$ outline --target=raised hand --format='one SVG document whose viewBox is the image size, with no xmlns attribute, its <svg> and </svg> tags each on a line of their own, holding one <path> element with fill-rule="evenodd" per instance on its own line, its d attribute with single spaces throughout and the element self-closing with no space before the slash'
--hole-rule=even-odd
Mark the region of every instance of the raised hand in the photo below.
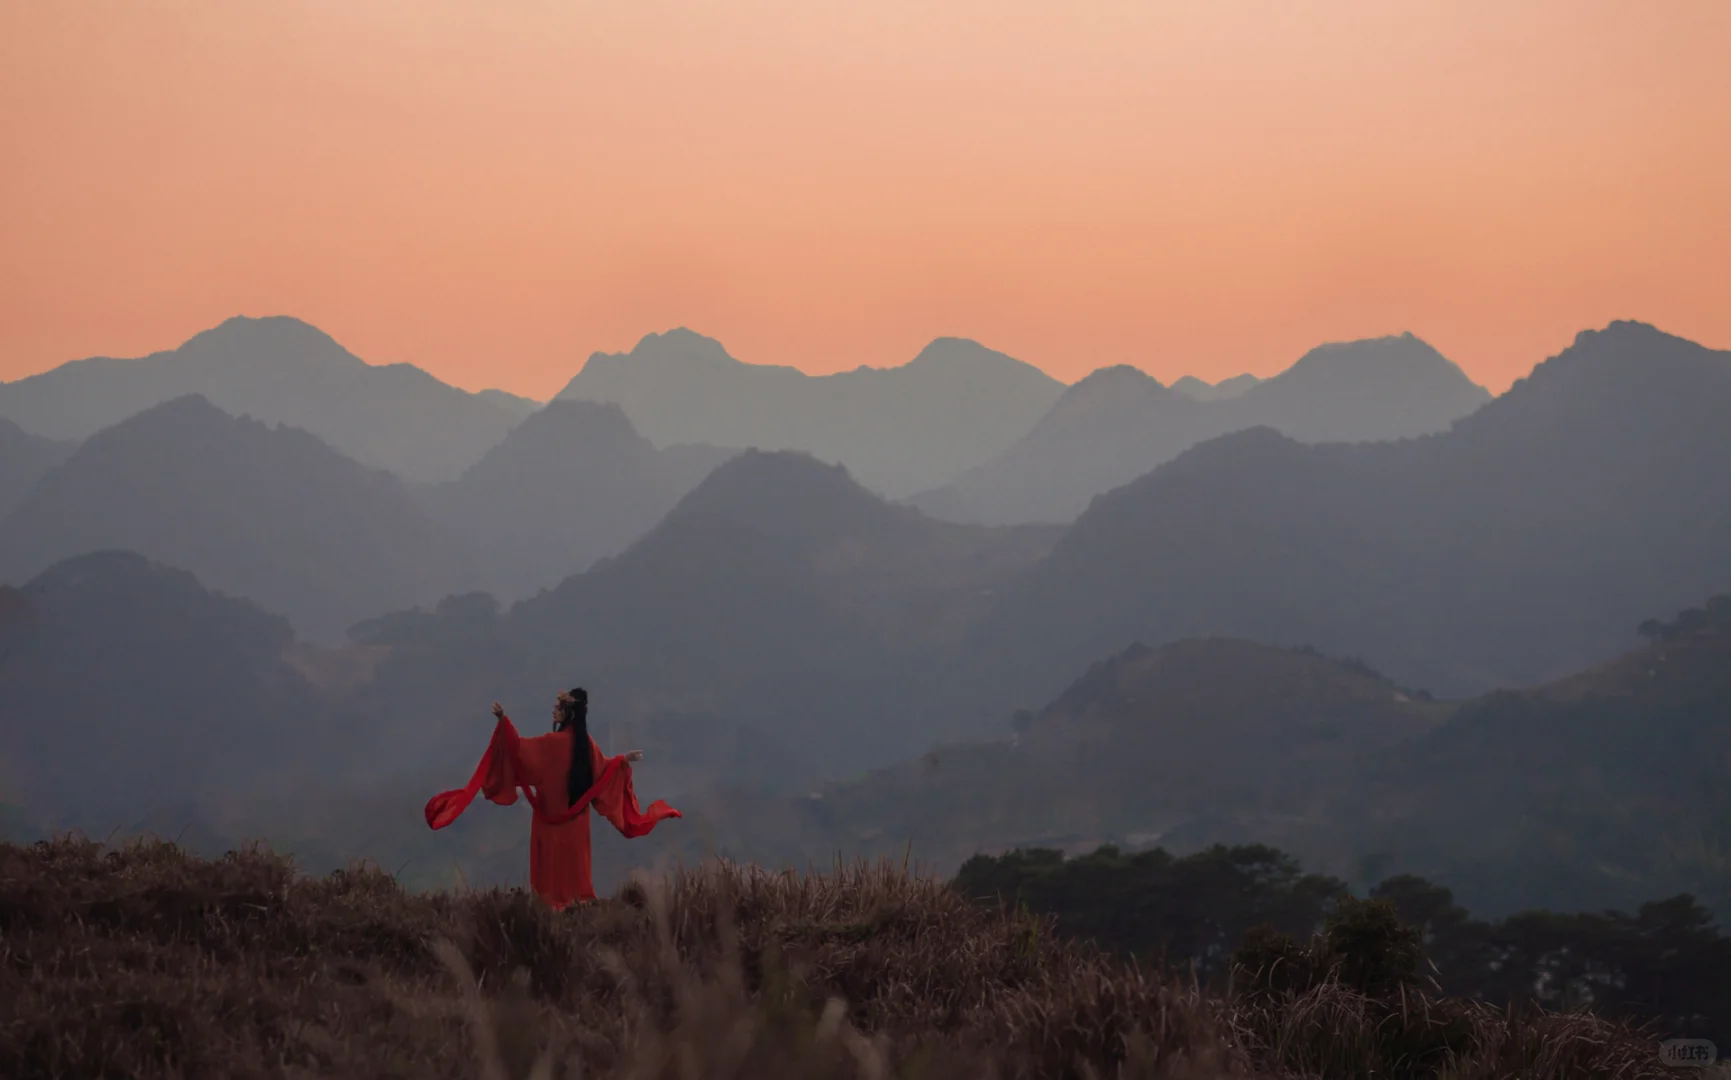
<svg viewBox="0 0 1731 1080">
<path fill-rule="evenodd" d="M 492 714 L 499 719 L 503 719 L 505 714 L 500 702 L 494 701 L 491 707 Z"/>
<path fill-rule="evenodd" d="M 639 750 L 631 750 L 624 755 L 626 762 L 636 762 L 641 760 L 643 756 L 643 751 Z"/>
</svg>

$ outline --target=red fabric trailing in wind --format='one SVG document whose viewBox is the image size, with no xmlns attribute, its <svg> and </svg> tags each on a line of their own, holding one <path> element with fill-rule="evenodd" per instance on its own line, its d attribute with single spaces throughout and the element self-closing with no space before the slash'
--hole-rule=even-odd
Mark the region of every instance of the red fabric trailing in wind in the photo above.
<svg viewBox="0 0 1731 1080">
<path fill-rule="evenodd" d="M 486 751 L 465 787 L 434 795 L 423 811 L 429 827 L 436 830 L 450 825 L 480 793 L 501 806 L 515 803 L 519 789 L 533 808 L 531 831 L 531 885 L 552 907 L 561 908 L 573 901 L 593 900 L 588 809 L 593 808 L 628 839 L 648 835 L 659 821 L 683 816 L 661 799 L 641 809 L 635 795 L 630 764 L 621 756 L 605 757 L 590 739 L 590 750 L 595 782 L 574 804 L 565 804 L 573 734 L 565 730 L 524 740 L 507 717 L 501 716 Z"/>
</svg>

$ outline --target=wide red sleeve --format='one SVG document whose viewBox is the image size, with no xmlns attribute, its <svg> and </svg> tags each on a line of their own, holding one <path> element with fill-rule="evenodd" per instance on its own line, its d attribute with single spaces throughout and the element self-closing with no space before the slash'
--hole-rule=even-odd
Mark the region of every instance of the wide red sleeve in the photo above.
<svg viewBox="0 0 1731 1080">
<path fill-rule="evenodd" d="M 491 800 L 502 805 L 515 803 L 519 783 L 517 749 L 520 738 L 508 717 L 500 716 L 486 751 L 469 781 L 463 788 L 440 793 L 429 799 L 424 812 L 429 827 L 436 830 L 447 826 L 462 814 L 477 794 L 483 793 Z"/>
<path fill-rule="evenodd" d="M 592 801 L 593 808 L 627 838 L 636 838 L 649 834 L 660 820 L 683 817 L 681 813 L 662 800 L 656 800 L 646 809 L 640 808 L 634 790 L 631 766 L 623 757 L 604 758 L 591 741 L 592 757 L 602 764 L 595 771 L 600 778 L 593 790 Z"/>
<path fill-rule="evenodd" d="M 660 820 L 683 816 L 664 801 L 658 799 L 645 810 L 639 807 L 634 791 L 630 766 L 622 757 L 604 758 L 591 739 L 591 755 L 597 766 L 595 784 L 573 804 L 560 812 L 549 812 L 541 802 L 526 771 L 520 748 L 523 741 L 507 717 L 500 717 L 486 751 L 466 787 L 436 794 L 426 805 L 424 813 L 429 827 L 436 830 L 447 826 L 463 813 L 478 793 L 503 806 L 514 803 L 520 786 L 537 815 L 546 825 L 560 825 L 574 819 L 591 805 L 626 837 L 635 838 L 648 834 Z"/>
</svg>

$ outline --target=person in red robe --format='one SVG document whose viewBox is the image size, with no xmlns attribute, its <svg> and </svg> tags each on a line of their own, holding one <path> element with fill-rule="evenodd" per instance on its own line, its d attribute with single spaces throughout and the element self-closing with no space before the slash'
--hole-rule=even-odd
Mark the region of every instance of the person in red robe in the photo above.
<svg viewBox="0 0 1731 1080">
<path fill-rule="evenodd" d="M 659 821 L 683 816 L 661 799 L 640 810 L 632 783 L 631 763 L 642 759 L 641 750 L 613 757 L 604 756 L 587 731 L 587 692 L 580 687 L 559 694 L 551 734 L 522 738 L 497 701 L 492 705 L 496 723 L 491 742 L 466 787 L 434 795 L 425 808 L 426 823 L 434 830 L 446 827 L 463 812 L 478 792 L 499 805 L 513 805 L 519 788 L 534 811 L 531 828 L 530 880 L 533 890 L 555 910 L 595 899 L 591 870 L 590 808 L 594 809 L 628 839 L 647 835 Z"/>
</svg>

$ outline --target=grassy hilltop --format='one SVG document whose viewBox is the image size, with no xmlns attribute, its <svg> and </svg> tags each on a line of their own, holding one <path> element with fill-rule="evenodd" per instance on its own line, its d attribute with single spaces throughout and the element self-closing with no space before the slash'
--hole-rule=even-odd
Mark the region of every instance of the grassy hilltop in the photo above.
<svg viewBox="0 0 1731 1080">
<path fill-rule="evenodd" d="M 1219 995 L 1056 936 L 1050 922 L 970 901 L 959 891 L 881 863 L 821 877 L 780 875 L 722 864 L 630 884 L 613 900 L 557 915 L 520 891 L 407 894 L 387 874 L 357 869 L 316 879 L 298 874 L 286 860 L 255 850 L 206 861 L 154 841 L 114 850 L 80 840 L 0 846 L 0 1073 L 10 1077 L 314 1076 L 751 1078 L 832 1077 L 1655 1077 L 1668 1075 L 1652 1038 L 1588 1015 L 1499 1008 L 1431 995 L 1413 975 L 1413 939 L 1376 904 L 1359 904 L 1307 944 L 1251 944 L 1235 987 Z"/>
</svg>

